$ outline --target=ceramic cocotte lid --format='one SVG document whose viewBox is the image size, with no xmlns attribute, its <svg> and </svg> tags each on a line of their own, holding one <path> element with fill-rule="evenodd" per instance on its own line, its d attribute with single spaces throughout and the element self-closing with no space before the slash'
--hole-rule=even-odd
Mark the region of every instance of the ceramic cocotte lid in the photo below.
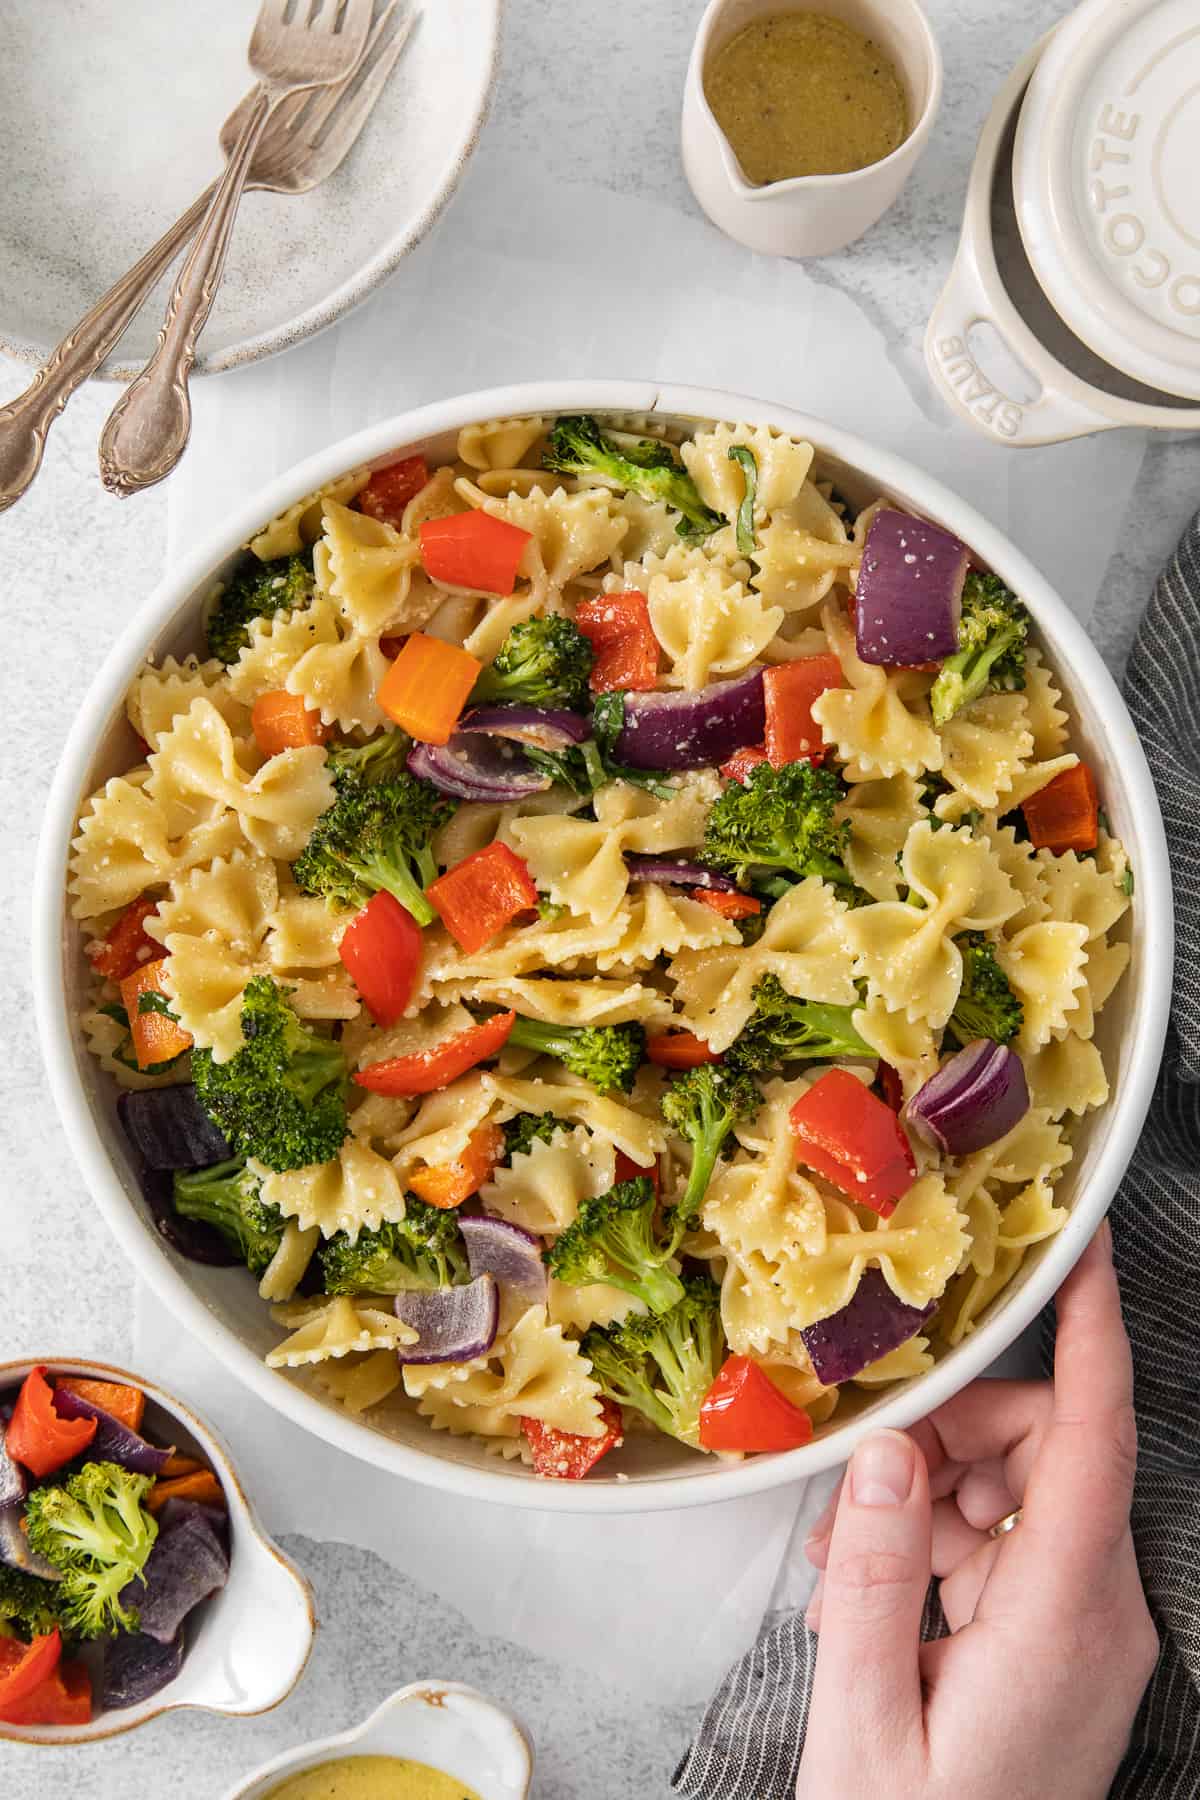
<svg viewBox="0 0 1200 1800">
<path fill-rule="evenodd" d="M 1200 399 L 1200 3 L 1196 0 L 1088 0 L 1061 24 L 1038 63 L 1021 110 L 1013 159 L 1014 200 L 1026 254 L 1049 300 L 1070 329 L 1102 358 L 1138 381 L 1180 397 Z"/>
</svg>

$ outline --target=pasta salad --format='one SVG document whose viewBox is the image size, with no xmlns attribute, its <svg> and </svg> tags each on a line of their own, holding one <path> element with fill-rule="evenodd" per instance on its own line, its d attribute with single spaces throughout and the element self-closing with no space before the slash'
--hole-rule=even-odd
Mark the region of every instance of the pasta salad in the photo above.
<svg viewBox="0 0 1200 1800">
<path fill-rule="evenodd" d="M 498 419 L 466 428 L 443 467 L 416 455 L 348 474 L 265 525 L 207 606 L 206 655 L 145 664 L 126 697 L 137 755 L 82 808 L 69 885 L 92 965 L 85 1041 L 123 1092 L 118 1106 L 162 1229 L 185 1254 L 246 1265 L 281 1332 L 270 1365 L 305 1371 L 355 1414 L 400 1407 L 552 1477 L 581 1477 L 633 1430 L 663 1432 L 702 1453 L 757 1453 L 802 1445 L 851 1383 L 869 1387 L 917 1375 L 967 1334 L 1034 1245 L 1066 1222 L 1054 1186 L 1072 1157 L 1071 1124 L 1109 1095 L 1094 1025 L 1130 957 L 1119 930 L 1134 884 L 1022 602 L 953 535 L 880 499 L 856 509 L 823 476 L 813 446 L 768 428 L 716 423 L 676 443 L 658 420 Z"/>
</svg>

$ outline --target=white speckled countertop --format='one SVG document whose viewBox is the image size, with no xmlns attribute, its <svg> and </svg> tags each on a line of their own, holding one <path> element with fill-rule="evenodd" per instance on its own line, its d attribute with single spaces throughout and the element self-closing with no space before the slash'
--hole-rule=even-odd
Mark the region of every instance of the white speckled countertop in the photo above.
<svg viewBox="0 0 1200 1800">
<path fill-rule="evenodd" d="M 3 953 L 10 994 L 6 1083 L 0 1093 L 0 1147 L 5 1165 L 0 1357 L 70 1349 L 122 1362 L 131 1348 L 130 1272 L 92 1207 L 62 1141 L 42 1073 L 29 1004 L 27 926 L 32 860 L 42 801 L 68 715 L 115 629 L 160 575 L 166 503 L 161 489 L 124 504 L 104 496 L 95 473 L 95 441 L 115 393 L 98 385 L 80 395 L 53 434 L 38 487 L 0 523 L 8 636 L 0 677 L 10 732 L 0 787 L 8 850 L 0 861 L 0 902 L 10 923 Z M 312 1667 L 298 1694 L 275 1713 L 253 1723 L 181 1716 L 112 1743 L 69 1754 L 0 1748 L 0 1787 L 23 1800 L 178 1792 L 187 1800 L 216 1800 L 237 1777 L 277 1750 L 355 1721 L 391 1689 L 421 1674 L 471 1681 L 521 1713 L 537 1742 L 539 1800 L 620 1800 L 667 1795 L 669 1775 L 696 1715 L 555 1667 L 503 1642 L 476 1638 L 462 1620 L 366 1551 L 293 1539 L 288 1546 L 315 1583 L 323 1626 Z M 678 109 L 686 58 L 702 0 L 609 0 L 603 9 L 555 0 L 510 0 L 500 89 L 478 155 L 493 151 L 694 213 L 677 151 Z M 863 242 L 810 271 L 851 299 L 885 332 L 899 368 L 916 367 L 925 321 L 952 254 L 973 144 L 993 93 L 1020 54 L 1064 9 L 1050 0 L 927 0 L 946 55 L 946 102 L 929 151 L 898 206 Z M 1109 659 L 1119 663 L 1142 600 L 1200 495 L 1200 456 L 1193 441 L 1160 437 L 1150 443 L 1092 626 Z M 0 405 L 22 389 L 27 372 L 0 363 Z M 598 246 L 609 279 L 619 265 Z M 453 206 L 438 230 L 455 231 Z"/>
</svg>

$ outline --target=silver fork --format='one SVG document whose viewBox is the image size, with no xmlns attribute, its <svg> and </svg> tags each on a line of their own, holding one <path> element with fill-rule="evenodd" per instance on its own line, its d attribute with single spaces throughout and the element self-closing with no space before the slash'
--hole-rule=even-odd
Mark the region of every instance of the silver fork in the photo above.
<svg viewBox="0 0 1200 1800">
<path fill-rule="evenodd" d="M 187 384 L 198 335 L 211 311 L 251 159 L 274 107 L 291 94 L 345 79 L 354 69 L 367 43 L 374 2 L 371 0 L 262 0 L 248 50 L 248 63 L 259 79 L 242 131 L 172 293 L 154 354 L 111 412 L 100 439 L 100 472 L 106 488 L 123 496 L 159 482 L 176 466 L 189 438 L 191 413 Z"/>
<path fill-rule="evenodd" d="M 33 482 L 41 466 L 48 432 L 74 393 L 108 357 L 164 273 L 201 223 L 216 190 L 214 181 L 146 254 L 110 289 L 55 348 L 28 388 L 0 411 L 0 513 L 15 503 Z M 251 162 L 246 188 L 297 195 L 308 191 L 332 175 L 357 140 L 411 32 L 415 17 L 405 0 L 391 0 L 374 26 L 360 61 L 348 78 L 327 88 L 299 93 L 281 102 L 271 116 Z M 236 146 L 255 95 L 253 89 L 229 116 L 220 133 L 221 146 L 227 157 Z"/>
</svg>

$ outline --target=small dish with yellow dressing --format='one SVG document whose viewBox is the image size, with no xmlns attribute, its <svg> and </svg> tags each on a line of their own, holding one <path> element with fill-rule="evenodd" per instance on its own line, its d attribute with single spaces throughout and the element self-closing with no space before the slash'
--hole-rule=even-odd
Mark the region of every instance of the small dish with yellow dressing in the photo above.
<svg viewBox="0 0 1200 1800">
<path fill-rule="evenodd" d="M 267 1791 L 264 1800 L 482 1800 L 475 1789 L 466 1787 L 461 1780 L 420 1762 L 384 1755 L 358 1755 L 335 1759 L 293 1775 Z"/>
<path fill-rule="evenodd" d="M 338 1735 L 303 1744 L 263 1766 L 226 1795 L 224 1800 L 529 1800 L 533 1763 L 530 1741 L 516 1719 L 488 1698 L 463 1684 L 428 1680 L 399 1689 L 360 1724 Z"/>
</svg>

